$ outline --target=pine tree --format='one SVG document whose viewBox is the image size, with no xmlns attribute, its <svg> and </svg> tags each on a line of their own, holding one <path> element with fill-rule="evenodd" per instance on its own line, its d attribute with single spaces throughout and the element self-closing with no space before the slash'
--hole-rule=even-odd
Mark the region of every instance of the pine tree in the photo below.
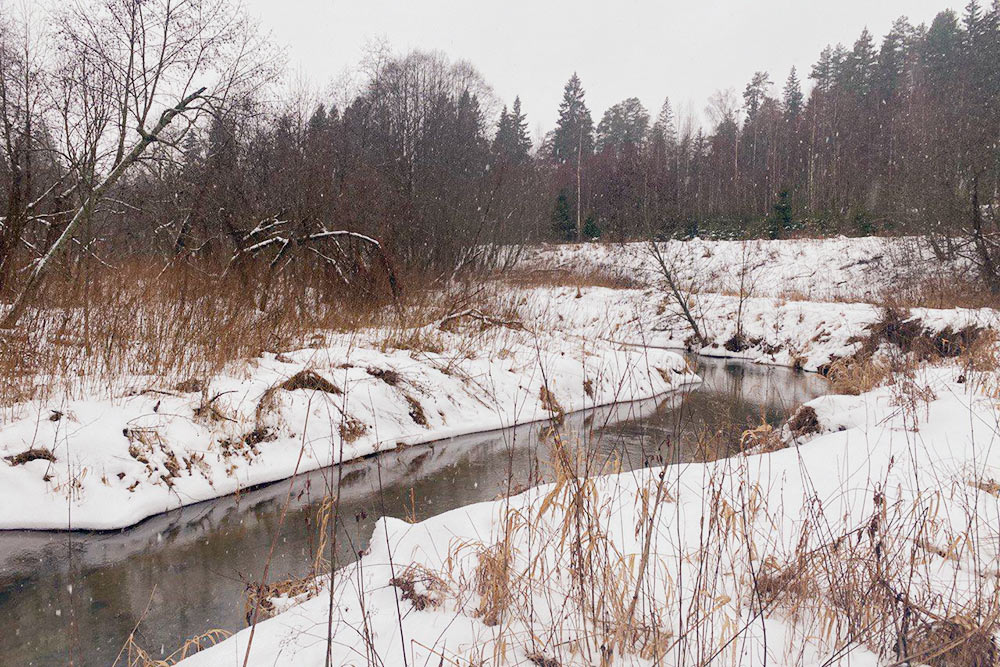
<svg viewBox="0 0 1000 667">
<path fill-rule="evenodd" d="M 832 87 L 834 80 L 833 53 L 833 48 L 829 45 L 823 49 L 817 62 L 813 65 L 809 78 L 813 79 L 816 83 L 816 88 L 818 92 L 824 93 L 829 92 Z"/>
<path fill-rule="evenodd" d="M 860 95 L 865 95 L 871 91 L 878 58 L 871 33 L 865 28 L 855 43 L 853 48 L 845 57 L 843 67 L 843 82 L 849 89 Z"/>
<path fill-rule="evenodd" d="M 574 73 L 564 88 L 563 98 L 559 108 L 559 116 L 552 143 L 553 159 L 560 164 L 570 163 L 576 165 L 580 155 L 590 155 L 593 151 L 593 121 L 584 99 L 585 92 L 578 76 Z"/>
<path fill-rule="evenodd" d="M 751 80 L 747 85 L 743 94 L 748 121 L 753 121 L 756 117 L 767 96 L 767 92 L 772 83 L 768 73 L 764 71 L 758 71 L 753 76 Z"/>
<path fill-rule="evenodd" d="M 796 68 L 793 66 L 786 81 L 783 92 L 783 108 L 786 118 L 793 120 L 797 118 L 803 109 L 804 103 L 804 97 L 801 86 L 801 83 L 797 75 Z"/>
<path fill-rule="evenodd" d="M 876 80 L 876 87 L 882 101 L 887 103 L 896 95 L 906 64 L 906 53 L 913 36 L 913 29 L 906 17 L 901 17 L 894 22 L 890 31 L 883 40 L 878 57 Z"/>
<path fill-rule="evenodd" d="M 621 153 L 627 148 L 637 149 L 641 144 L 647 132 L 649 120 L 649 114 L 638 99 L 633 97 L 612 106 L 605 113 L 597 129 L 597 148 L 599 152 L 609 148 L 617 153 Z"/>
</svg>

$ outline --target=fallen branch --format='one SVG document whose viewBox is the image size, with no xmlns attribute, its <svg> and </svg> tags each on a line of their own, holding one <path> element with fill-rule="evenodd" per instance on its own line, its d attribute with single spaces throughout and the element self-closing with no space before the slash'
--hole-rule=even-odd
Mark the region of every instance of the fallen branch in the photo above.
<svg viewBox="0 0 1000 667">
<path fill-rule="evenodd" d="M 468 309 L 463 311 L 449 315 L 441 319 L 433 324 L 438 328 L 443 328 L 445 324 L 459 319 L 465 317 L 483 322 L 483 323 L 495 326 L 501 326 L 516 330 L 525 330 L 526 328 L 523 323 L 517 320 L 505 320 L 489 316 L 476 309 Z"/>
</svg>

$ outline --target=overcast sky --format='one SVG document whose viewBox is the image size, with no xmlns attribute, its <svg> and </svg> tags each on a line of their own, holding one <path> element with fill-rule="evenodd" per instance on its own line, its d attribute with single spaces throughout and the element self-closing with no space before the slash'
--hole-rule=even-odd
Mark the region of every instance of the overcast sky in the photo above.
<svg viewBox="0 0 1000 667">
<path fill-rule="evenodd" d="M 290 68 L 307 78 L 321 91 L 359 61 L 368 41 L 385 38 L 396 53 L 416 48 L 442 50 L 452 57 L 468 59 L 479 69 L 505 104 L 519 94 L 532 131 L 553 127 L 564 83 L 577 70 L 586 89 L 586 98 L 596 122 L 607 107 L 627 97 L 636 95 L 654 115 L 667 94 L 677 108 L 689 108 L 701 117 L 709 96 L 717 89 L 733 87 L 739 94 L 755 70 L 767 70 L 779 90 L 793 64 L 804 79 L 823 46 L 829 43 L 851 44 L 866 25 L 880 41 L 896 17 L 906 14 L 914 24 L 931 21 L 936 12 L 949 7 L 958 10 L 966 3 L 946 0 L 632 0 L 496 0 L 489 2 L 450 0 L 245 0 L 246 4 L 287 51 Z"/>
</svg>

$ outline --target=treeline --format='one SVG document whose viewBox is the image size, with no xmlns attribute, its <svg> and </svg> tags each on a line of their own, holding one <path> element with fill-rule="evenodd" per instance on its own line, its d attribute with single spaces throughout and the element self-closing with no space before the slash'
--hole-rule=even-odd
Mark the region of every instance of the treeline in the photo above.
<svg viewBox="0 0 1000 667">
<path fill-rule="evenodd" d="M 338 103 L 268 102 L 278 68 L 264 57 L 247 66 L 247 54 L 266 52 L 245 23 L 233 24 L 225 0 L 194 0 L 174 6 L 166 0 L 118 0 L 79 6 L 44 47 L 55 57 L 37 58 L 26 27 L 8 16 L 0 26 L 0 214 L 0 293 L 6 293 L 81 214 L 86 223 L 73 228 L 73 247 L 59 259 L 70 273 L 147 256 L 247 276 L 294 270 L 347 284 L 370 272 L 403 265 L 447 278 L 466 268 L 495 264 L 509 245 L 538 240 L 615 239 L 702 233 L 779 237 L 804 227 L 816 233 L 930 233 L 942 254 L 969 251 L 996 286 L 1000 154 L 1000 0 L 985 9 L 973 0 L 960 15 L 942 11 L 928 27 L 899 19 L 879 43 L 866 29 L 853 45 L 826 48 L 808 74 L 792 71 L 777 86 L 768 72 L 756 73 L 741 94 L 720 91 L 709 101 L 710 128 L 677 116 L 667 100 L 654 116 L 634 97 L 613 106 L 595 124 L 576 74 L 566 83 L 557 126 L 534 147 L 519 99 L 501 108 L 487 83 L 472 66 L 435 53 L 371 54 L 360 70 L 360 83 Z M 181 115 L 92 206 L 88 198 L 148 134 L 152 119 L 207 67 L 227 74 Z M 192 51 L 214 35 L 214 46 Z"/>
<path fill-rule="evenodd" d="M 565 89 L 558 127 L 547 139 L 539 157 L 556 166 L 557 197 L 553 217 L 559 235 L 567 239 L 598 232 L 623 238 L 654 232 L 746 234 L 780 236 L 793 227 L 808 226 L 818 233 L 836 231 L 857 234 L 912 231 L 938 232 L 949 237 L 975 233 L 975 227 L 997 222 L 1000 126 L 1000 1 L 985 11 L 973 0 L 960 18 L 950 11 L 940 12 L 929 27 L 900 18 L 878 45 L 866 29 L 851 47 L 826 47 L 808 75 L 814 84 L 806 97 L 799 72 L 792 69 L 776 94 L 770 73 L 756 72 L 739 100 L 733 92 L 717 92 L 707 109 L 715 124 L 710 133 L 687 122 L 680 129 L 668 99 L 653 119 L 636 98 L 628 99 L 609 109 L 594 129 L 579 80 L 574 76 Z M 577 177 L 582 211 L 577 212 Z"/>
</svg>

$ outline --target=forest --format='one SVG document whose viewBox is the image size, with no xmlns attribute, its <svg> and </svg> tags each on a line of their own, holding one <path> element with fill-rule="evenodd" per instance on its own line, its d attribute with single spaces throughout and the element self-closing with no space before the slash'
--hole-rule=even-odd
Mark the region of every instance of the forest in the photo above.
<svg viewBox="0 0 1000 667">
<path fill-rule="evenodd" d="M 794 234 L 929 234 L 942 256 L 965 252 L 974 258 L 992 289 L 997 289 L 997 204 L 1000 185 L 1000 2 L 985 7 L 972 0 L 960 16 L 944 10 L 927 25 L 900 18 L 880 41 L 866 29 L 851 46 L 827 46 L 809 72 L 756 73 L 741 92 L 723 88 L 708 101 L 705 126 L 696 114 L 678 115 L 668 99 L 651 113 L 634 97 L 614 104 L 595 123 L 581 79 L 574 73 L 565 85 L 557 126 L 533 142 L 520 100 L 499 101 L 473 65 L 436 52 L 399 55 L 374 46 L 357 69 L 357 84 L 324 103 L 275 98 L 270 82 L 282 69 L 281 59 L 246 18 L 225 4 L 146 2 L 99 3 L 84 23 L 68 9 L 61 28 L 38 35 L 28 17 L 6 14 L 0 27 L 0 99 L 2 119 L 0 294 L 18 293 L 27 270 L 48 252 L 79 211 L 85 213 L 58 261 L 65 272 L 82 274 L 136 259 L 218 273 L 232 266 L 248 282 L 292 265 L 335 281 L 359 279 L 358 252 L 324 233 L 348 230 L 379 240 L 388 262 L 442 276 L 497 262 L 497 247 L 540 241 L 664 237 L 779 238 Z M 101 193 L 100 183 L 129 157 L 125 151 L 146 137 L 159 110 L 172 107 L 210 69 L 215 83 Z"/>
</svg>

